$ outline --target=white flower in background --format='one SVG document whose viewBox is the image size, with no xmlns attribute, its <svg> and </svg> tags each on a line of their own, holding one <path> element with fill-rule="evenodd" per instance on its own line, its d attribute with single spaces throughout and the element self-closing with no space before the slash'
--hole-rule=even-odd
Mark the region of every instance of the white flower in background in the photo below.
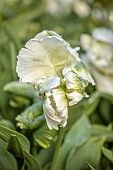
<svg viewBox="0 0 113 170">
<path fill-rule="evenodd" d="M 61 17 L 67 15 L 71 12 L 71 7 L 73 0 L 47 0 L 46 3 L 46 7 L 48 12 L 52 15 L 56 17 Z"/>
<path fill-rule="evenodd" d="M 47 0 L 46 3 L 46 8 L 49 13 L 55 17 L 60 17 L 60 18 L 64 16 L 68 15 L 72 12 L 70 11 L 74 11 L 79 17 L 83 18 L 88 17 L 88 16 L 90 12 L 90 8 L 88 4 L 85 0 Z"/>
<path fill-rule="evenodd" d="M 96 82 L 97 88 L 99 91 L 107 93 L 113 95 L 113 32 L 111 29 L 103 28 L 95 28 L 92 32 L 92 36 L 85 34 L 84 33 L 81 37 L 81 44 L 83 48 L 85 51 L 85 53 L 82 58 L 86 63 L 88 65 L 91 72 Z"/>
<path fill-rule="evenodd" d="M 65 127 L 67 123 L 68 115 L 68 111 L 67 107 L 76 104 L 84 97 L 89 97 L 85 92 L 85 88 L 87 87 L 88 83 L 92 83 L 94 86 L 94 82 L 88 71 L 87 72 L 85 65 L 81 61 L 79 57 L 77 52 L 78 48 L 72 49 L 68 43 L 59 35 L 52 31 L 43 31 L 35 36 L 35 37 L 27 42 L 24 48 L 21 49 L 17 58 L 18 58 L 16 70 L 21 82 L 33 84 L 37 89 L 40 95 L 44 100 L 43 107 L 45 118 L 47 122 L 49 129 L 54 129 L 58 130 L 58 127 Z"/>
<path fill-rule="evenodd" d="M 83 0 L 75 0 L 73 4 L 73 9 L 76 14 L 81 18 L 83 18 L 88 17 L 88 16 L 90 13 L 90 8 L 87 2 Z"/>
</svg>

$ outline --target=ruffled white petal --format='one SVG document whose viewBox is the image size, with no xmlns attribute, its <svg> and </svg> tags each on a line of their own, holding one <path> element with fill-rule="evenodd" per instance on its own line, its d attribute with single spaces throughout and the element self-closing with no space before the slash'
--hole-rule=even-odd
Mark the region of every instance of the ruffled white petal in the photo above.
<svg viewBox="0 0 113 170">
<path fill-rule="evenodd" d="M 57 75 L 61 77 L 62 77 L 62 71 L 64 67 L 64 65 L 69 61 L 67 60 L 71 59 L 75 61 L 75 57 L 72 55 L 68 49 L 69 45 L 67 42 L 62 39 L 58 37 L 47 37 L 43 39 L 43 45 L 49 55 L 50 60 L 55 70 Z"/>
<path fill-rule="evenodd" d="M 68 116 L 67 101 L 65 94 L 65 93 L 63 90 L 59 89 L 53 89 L 51 95 L 48 95 L 48 93 L 46 93 L 46 96 L 48 96 L 45 100 L 43 106 L 44 113 L 49 129 L 54 129 L 58 130 L 59 125 L 61 127 L 65 127 L 67 123 Z"/>
<path fill-rule="evenodd" d="M 43 77 L 59 76 L 62 77 L 62 71 L 64 66 L 67 62 L 69 58 L 75 59 L 75 58 L 70 52 L 68 49 L 69 45 L 68 43 L 58 36 L 47 36 L 40 40 L 36 39 L 32 39 L 27 42 L 25 46 L 27 48 L 22 48 L 19 53 L 18 58 L 16 70 L 21 81 L 24 82 L 35 84 L 37 84 L 37 81 Z"/>
<path fill-rule="evenodd" d="M 69 106 L 72 106 L 78 103 L 84 96 L 80 93 L 76 91 L 71 92 L 73 93 L 67 93 L 67 96 L 70 101 L 69 102 Z"/>
<path fill-rule="evenodd" d="M 55 36 L 61 38 L 62 38 L 60 35 L 53 31 L 43 30 L 45 31 L 43 31 L 35 36 L 34 39 L 40 40 L 44 38 L 44 37 L 51 36 Z"/>
<path fill-rule="evenodd" d="M 71 72 L 72 68 L 71 67 L 67 67 L 63 69 L 62 73 L 65 78 L 65 75 L 69 72 Z"/>
<path fill-rule="evenodd" d="M 69 72 L 73 72 L 79 76 L 81 78 L 87 81 L 93 85 L 95 85 L 95 83 L 93 79 L 90 74 L 85 65 L 80 59 L 76 62 L 75 63 L 73 59 L 70 59 L 66 64 L 63 70 L 62 69 L 62 73 L 64 76 Z"/>
<path fill-rule="evenodd" d="M 48 126 L 50 130 L 53 129 L 59 130 L 58 129 L 58 125 L 60 124 L 61 120 L 60 118 L 55 115 L 55 110 L 52 108 L 50 99 L 48 98 L 46 98 L 44 102 L 43 107 L 45 118 Z"/>
<path fill-rule="evenodd" d="M 83 89 L 82 80 L 81 81 L 80 77 L 76 76 L 78 75 L 73 73 L 73 72 L 67 72 L 69 73 L 65 74 L 66 84 L 67 89 L 73 89 L 78 90 Z"/>
<path fill-rule="evenodd" d="M 53 99 L 56 105 L 56 108 L 59 113 L 59 117 L 66 119 L 68 118 L 68 115 L 67 102 L 65 91 L 64 91 L 61 89 L 53 89 L 52 92 Z"/>
<path fill-rule="evenodd" d="M 40 81 L 38 82 L 39 86 L 39 91 L 41 94 L 49 91 L 52 89 L 57 87 L 60 86 L 60 78 L 58 77 L 50 77 L 50 78 L 43 80 L 40 84 Z"/>
<path fill-rule="evenodd" d="M 79 54 L 77 52 L 80 48 L 79 47 L 75 48 L 74 49 L 69 46 L 68 49 L 71 54 L 75 57 L 75 59 L 74 63 L 76 63 L 82 60 L 79 58 Z"/>
<path fill-rule="evenodd" d="M 67 119 L 65 120 L 66 119 L 62 120 L 60 127 L 64 127 L 63 128 L 67 125 Z"/>
<path fill-rule="evenodd" d="M 77 76 L 79 76 L 83 79 L 87 81 L 93 85 L 95 85 L 95 83 L 89 72 L 86 67 L 84 63 L 82 62 L 78 62 L 77 65 L 75 65 L 72 69 L 74 73 L 75 71 L 75 73 L 79 75 Z"/>
<path fill-rule="evenodd" d="M 18 58 L 17 64 L 16 71 L 17 72 L 19 77 L 22 82 L 32 83 L 33 84 L 37 84 L 37 81 L 42 78 L 45 77 L 49 77 L 50 75 L 55 76 L 56 76 L 56 73 L 52 65 L 51 64 L 50 60 L 46 59 L 46 55 L 47 57 L 48 55 L 45 50 L 38 44 L 40 43 L 37 43 L 37 47 L 38 49 L 38 45 L 40 46 L 39 48 L 39 52 L 32 51 L 29 49 L 22 48 L 20 51 L 20 52 L 17 58 Z"/>
</svg>

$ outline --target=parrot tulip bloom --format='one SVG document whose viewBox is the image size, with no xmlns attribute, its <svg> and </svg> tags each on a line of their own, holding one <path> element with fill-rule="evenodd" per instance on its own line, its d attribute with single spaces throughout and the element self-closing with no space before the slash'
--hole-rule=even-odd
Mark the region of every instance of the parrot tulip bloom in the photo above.
<svg viewBox="0 0 113 170">
<path fill-rule="evenodd" d="M 81 61 L 77 52 L 77 48 L 73 49 L 71 48 L 69 43 L 68 43 L 60 36 L 56 33 L 52 31 L 47 31 L 45 30 L 37 35 L 26 43 L 25 48 L 21 49 L 17 58 L 18 58 L 16 70 L 21 82 L 25 83 L 29 83 L 35 86 L 38 90 L 39 94 L 44 100 L 43 104 L 43 108 L 46 121 L 49 129 L 54 129 L 58 130 L 59 127 L 65 127 L 67 123 L 68 115 L 68 107 L 78 103 L 83 97 L 87 97 L 89 96 L 85 93 L 85 89 L 89 83 L 95 84 L 91 76 L 87 70 L 85 66 Z"/>
</svg>

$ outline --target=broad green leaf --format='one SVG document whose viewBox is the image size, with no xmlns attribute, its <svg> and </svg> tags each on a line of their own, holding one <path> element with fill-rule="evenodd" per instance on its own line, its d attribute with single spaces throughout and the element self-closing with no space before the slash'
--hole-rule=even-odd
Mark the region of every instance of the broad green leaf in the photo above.
<svg viewBox="0 0 113 170">
<path fill-rule="evenodd" d="M 111 120 L 111 113 L 110 115 L 111 109 L 111 104 L 108 100 L 102 99 L 101 100 L 101 101 L 99 105 L 99 111 L 106 124 L 110 124 L 109 123 Z M 103 106 L 104 106 L 104 107 L 103 108 Z"/>
<path fill-rule="evenodd" d="M 92 165 L 96 167 L 98 166 L 101 156 L 101 147 L 102 147 L 105 140 L 104 138 L 90 138 L 88 141 L 81 146 L 77 148 L 75 147 L 72 148 L 71 152 L 70 152 L 66 162 L 66 170 L 75 170 L 75 167 L 77 170 L 81 170 L 86 167 L 88 161 L 91 165 Z"/>
<path fill-rule="evenodd" d="M 19 133 L 13 130 L 12 130 L 0 125 L 0 129 L 1 137 L 0 138 L 3 137 L 5 137 L 3 138 L 7 141 L 5 142 L 8 142 L 11 136 L 12 135 L 16 135 L 17 136 L 19 141 L 21 144 L 22 148 L 26 150 L 28 153 L 30 149 L 30 143 L 26 137 Z"/>
<path fill-rule="evenodd" d="M 17 135 L 12 135 L 8 143 L 8 148 L 7 148 L 9 152 L 13 154 L 18 163 L 18 168 L 22 170 L 27 170 L 25 169 L 30 170 L 32 169 L 33 170 L 42 170 L 42 169 L 38 161 L 30 154 L 23 149 L 22 150 L 21 144 L 16 136 Z"/>
<path fill-rule="evenodd" d="M 73 124 L 69 131 L 68 131 L 63 144 L 62 145 L 60 149 L 60 151 L 57 157 L 56 161 L 56 165 L 55 170 L 60 170 L 64 169 L 64 165 L 67 157 L 70 151 L 73 147 L 75 148 L 82 145 L 90 136 L 90 124 L 89 120 L 86 116 L 82 116 L 78 121 Z"/>
<path fill-rule="evenodd" d="M 17 135 L 11 135 L 10 139 L 9 140 L 7 150 L 11 153 L 12 153 L 15 158 L 17 161 L 19 169 L 21 169 L 23 167 L 24 161 L 24 156 L 22 148 L 20 143 L 17 137 L 15 136 Z"/>
<path fill-rule="evenodd" d="M 38 159 L 42 166 L 46 165 L 48 162 L 51 162 L 53 155 L 56 145 L 56 142 L 52 142 L 51 147 L 45 149 L 43 148 L 40 150 L 37 156 L 38 156 Z"/>
<path fill-rule="evenodd" d="M 113 95 L 112 95 L 105 93 L 101 93 L 100 91 L 100 96 L 108 100 L 109 102 L 113 104 Z"/>
<path fill-rule="evenodd" d="M 89 98 L 82 101 L 76 105 L 72 107 L 69 107 L 69 113 L 68 126 L 71 126 L 74 121 L 78 119 L 81 115 L 89 115 L 93 113 L 98 105 L 100 100 L 99 93 L 97 92 L 93 93 L 92 93 Z"/>
<path fill-rule="evenodd" d="M 14 170 L 18 170 L 18 166 L 16 160 L 11 153 L 7 151 L 7 143 L 5 142 L 0 138 L 0 169 L 3 170 L 12 170 L 12 166 Z"/>
<path fill-rule="evenodd" d="M 89 115 L 92 114 L 95 110 L 97 108 L 98 105 L 100 100 L 100 97 L 98 92 L 96 92 L 91 94 L 88 100 L 86 100 L 86 102 L 84 103 L 84 108 L 83 108 L 84 114 Z M 85 109 L 85 110 L 84 110 Z"/>
<path fill-rule="evenodd" d="M 34 137 L 34 141 L 39 145 L 44 148 L 46 148 L 50 147 L 50 145 L 57 133 L 57 131 L 55 130 L 49 130 L 47 126 L 45 125 L 43 126 L 41 126 L 38 130 L 34 132 L 33 137 Z"/>
<path fill-rule="evenodd" d="M 36 95 L 36 93 L 33 87 L 33 86 L 26 84 L 21 83 L 17 81 L 13 81 L 8 83 L 4 86 L 4 91 L 10 93 L 17 95 L 26 97 L 30 98 L 34 98 Z"/>
<path fill-rule="evenodd" d="M 104 147 L 102 147 L 102 151 L 105 156 L 112 162 L 113 162 L 113 152 L 110 150 Z"/>
<path fill-rule="evenodd" d="M 97 124 L 92 124 L 91 128 L 91 132 L 92 136 L 105 137 L 107 141 L 113 141 L 113 131 L 112 131 L 110 126 L 110 129 L 108 125 L 108 127 L 103 125 Z"/>
<path fill-rule="evenodd" d="M 0 125 L 1 125 L 13 130 L 16 130 L 14 124 L 10 121 L 5 119 L 1 119 L 0 121 Z"/>
<path fill-rule="evenodd" d="M 27 170 L 42 170 L 40 163 L 39 164 L 38 160 L 35 160 L 37 159 L 30 154 L 24 150 L 25 160 L 25 167 L 27 167 Z M 26 168 L 24 169 L 26 170 Z"/>
<path fill-rule="evenodd" d="M 16 117 L 17 123 L 18 126 L 23 129 L 34 129 L 40 126 L 44 121 L 45 119 L 43 114 L 42 116 L 43 111 L 42 106 L 42 102 L 39 102 L 35 103 L 30 106 L 26 109 L 19 115 Z"/>
</svg>

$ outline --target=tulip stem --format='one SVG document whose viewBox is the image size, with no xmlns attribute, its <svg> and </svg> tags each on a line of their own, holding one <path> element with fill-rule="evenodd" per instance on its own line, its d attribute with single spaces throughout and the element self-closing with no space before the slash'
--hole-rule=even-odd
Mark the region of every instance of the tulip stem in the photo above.
<svg viewBox="0 0 113 170">
<path fill-rule="evenodd" d="M 55 150 L 53 157 L 51 168 L 51 170 L 59 170 L 55 168 L 58 168 L 56 166 L 56 162 L 59 152 L 62 141 L 64 134 L 64 129 L 62 128 L 60 129 L 59 129 L 57 142 Z"/>
</svg>

